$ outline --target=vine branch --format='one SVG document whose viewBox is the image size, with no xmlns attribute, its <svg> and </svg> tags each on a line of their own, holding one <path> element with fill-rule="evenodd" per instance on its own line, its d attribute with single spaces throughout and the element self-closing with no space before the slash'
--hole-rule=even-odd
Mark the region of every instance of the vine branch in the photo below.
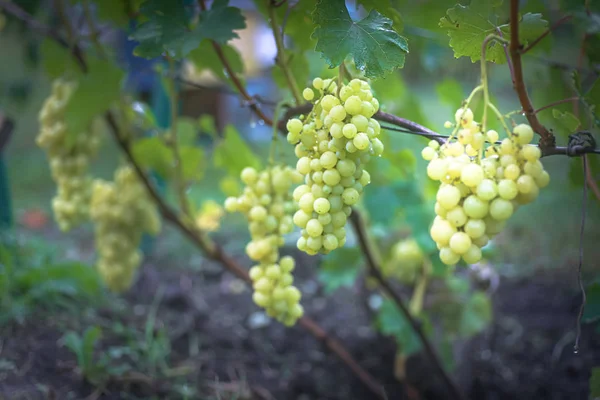
<svg viewBox="0 0 600 400">
<path fill-rule="evenodd" d="M 521 55 L 526 53 L 532 49 L 534 47 L 543 39 L 555 29 L 564 23 L 572 19 L 573 15 L 566 15 L 557 21 L 537 38 L 531 42 L 528 46 L 520 51 Z"/>
<path fill-rule="evenodd" d="M 442 363 L 422 328 L 420 323 L 413 316 L 401 297 L 390 285 L 382 274 L 380 268 L 375 251 L 369 240 L 366 226 L 361 214 L 354 209 L 350 217 L 358 237 L 361 248 L 365 256 L 370 275 L 376 280 L 383 290 L 386 295 L 392 299 L 419 338 L 427 355 L 436 371 L 440 376 L 449 390 L 450 396 L 454 399 L 462 399 L 462 394 L 458 388 L 444 369 Z"/>
<path fill-rule="evenodd" d="M 514 71 L 514 80 L 513 87 L 517 94 L 523 110 L 524 114 L 533 130 L 541 136 L 540 147 L 544 148 L 549 147 L 555 147 L 556 141 L 554 136 L 546 127 L 541 124 L 536 115 L 524 82 L 521 54 L 522 50 L 522 46 L 519 41 L 519 17 L 518 12 L 519 0 L 510 0 L 510 29 L 511 35 L 509 48 Z"/>
<path fill-rule="evenodd" d="M 289 61 L 285 52 L 283 37 L 283 33 L 278 25 L 276 17 L 275 8 L 278 7 L 273 0 L 270 0 L 268 8 L 270 22 L 277 49 L 276 62 L 282 70 L 288 85 L 295 100 L 296 104 L 302 103 L 302 97 L 296 81 L 288 64 Z"/>
<path fill-rule="evenodd" d="M 221 263 L 225 269 L 246 283 L 251 285 L 251 280 L 245 269 L 240 266 L 238 262 L 229 256 L 220 245 L 214 242 L 200 230 L 191 227 L 180 218 L 177 212 L 166 203 L 152 184 L 141 167 L 135 159 L 130 149 L 129 144 L 122 133 L 116 118 L 112 111 L 105 112 L 105 118 L 117 143 L 134 169 L 164 218 L 175 226 L 191 241 L 204 252 L 207 257 Z M 383 400 L 387 398 L 383 388 L 372 375 L 362 368 L 342 344 L 331 336 L 313 320 L 305 315 L 297 322 L 313 336 L 320 341 L 331 351 L 339 357 L 353 372 L 378 398 Z M 17 17 L 27 24 L 34 23 L 42 33 L 53 32 L 42 24 L 37 22 L 33 17 L 16 5 L 0 0 L 0 7 L 12 15 Z M 70 48 L 83 72 L 88 72 L 87 63 L 83 54 L 76 45 L 72 47 L 57 34 L 48 34 L 47 36 L 53 39 L 66 48 Z M 266 118 L 265 123 L 272 120 Z M 257 113 L 258 108 L 252 108 Z"/>
<path fill-rule="evenodd" d="M 245 87 L 236 74 L 224 53 L 220 44 L 213 40 L 211 42 L 213 48 L 221 62 L 233 84 L 239 91 L 242 96 L 248 103 L 250 108 L 257 116 L 260 119 L 267 125 L 272 125 L 272 119 L 266 115 L 254 100 L 254 99 L 247 91 Z M 198 0 L 201 11 L 206 11 L 207 8 L 204 0 Z"/>
</svg>

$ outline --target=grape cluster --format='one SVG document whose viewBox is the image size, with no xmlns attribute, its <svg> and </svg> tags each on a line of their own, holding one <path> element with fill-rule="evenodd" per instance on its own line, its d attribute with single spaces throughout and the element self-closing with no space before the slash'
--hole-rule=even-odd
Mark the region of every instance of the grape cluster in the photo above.
<svg viewBox="0 0 600 400">
<path fill-rule="evenodd" d="M 391 251 L 391 258 L 389 262 L 385 263 L 382 269 L 383 274 L 387 277 L 392 276 L 404 283 L 410 284 L 414 283 L 422 267 L 425 260 L 425 256 L 417 241 L 411 238 L 401 240 L 394 245 Z"/>
<path fill-rule="evenodd" d="M 313 101 L 314 106 L 309 115 L 300 119 L 294 118 L 287 121 L 288 141 L 295 146 L 295 153 L 298 158 L 296 168 L 305 178 L 305 183 L 294 190 L 293 196 L 299 207 L 293 218 L 294 223 L 303 230 L 296 246 L 310 255 L 321 253 L 325 254 L 345 244 L 346 238 L 345 224 L 352 211 L 351 206 L 357 203 L 364 187 L 370 183 L 370 175 L 363 167 L 369 160 L 372 155 L 378 156 L 382 154 L 384 146 L 379 137 L 381 125 L 372 117 L 379 108 L 379 103 L 372 95 L 370 84 L 357 78 L 338 88 L 335 80 L 314 78 L 312 88 L 305 88 L 303 92 L 304 100 Z"/>
<path fill-rule="evenodd" d="M 52 176 L 57 185 L 57 193 L 52 202 L 52 206 L 55 218 L 61 230 L 66 231 L 86 220 L 89 216 L 89 204 L 92 187 L 92 179 L 88 174 L 89 161 L 97 152 L 100 142 L 100 132 L 98 128 L 97 121 L 92 124 L 89 131 L 77 135 L 74 143 L 70 146 L 69 139 L 70 133 L 64 119 L 65 108 L 75 88 L 73 83 L 57 79 L 53 84 L 51 95 L 47 98 L 39 114 L 40 132 L 36 139 L 37 145 L 46 151 L 49 160 Z"/>
<path fill-rule="evenodd" d="M 139 180 L 134 170 L 129 167 L 122 167 L 115 171 L 114 182 L 109 182 L 98 180 L 94 181 L 90 207 L 90 215 L 95 227 L 95 236 L 96 246 L 99 256 L 97 263 L 97 269 L 109 289 L 119 292 L 127 289 L 131 286 L 135 272 L 141 261 L 142 254 L 138 248 L 143 234 L 146 233 L 155 235 L 160 231 L 161 221 L 155 205 L 149 197 L 145 188 Z"/>
<path fill-rule="evenodd" d="M 437 244 L 441 261 L 448 265 L 454 265 L 461 259 L 470 264 L 478 262 L 482 256 L 481 249 L 492 238 L 502 230 L 506 222 L 519 206 L 534 201 L 539 193 L 539 189 L 549 185 L 550 178 L 540 161 L 541 153 L 539 147 L 530 144 L 534 134 L 530 126 L 525 124 L 515 126 L 510 136 L 498 143 L 499 135 L 492 129 L 483 134 L 480 124 L 473 120 L 473 113 L 469 108 L 461 109 L 456 112 L 457 135 L 440 146 L 438 142 L 432 141 L 422 150 L 422 157 L 428 161 L 427 173 L 430 178 L 441 182 L 437 194 L 435 207 L 436 217 L 430 231 L 432 238 Z M 446 126 L 453 125 L 447 121 Z"/>
<path fill-rule="evenodd" d="M 250 258 L 258 263 L 250 269 L 249 274 L 253 282 L 253 300 L 259 306 L 264 308 L 268 315 L 289 326 L 293 325 L 303 314 L 303 309 L 300 303 L 301 293 L 293 284 L 292 272 L 295 266 L 293 258 L 286 256 L 280 259 L 279 249 L 284 243 L 283 235 L 292 232 L 294 227 L 291 215 L 296 207 L 290 197 L 291 186 L 302 182 L 302 176 L 290 167 L 274 166 L 259 172 L 255 168 L 247 167 L 241 173 L 241 179 L 246 186 L 240 197 L 228 197 L 225 202 L 226 212 L 242 212 L 248 219 L 251 240 L 246 247 L 246 253 Z"/>
</svg>

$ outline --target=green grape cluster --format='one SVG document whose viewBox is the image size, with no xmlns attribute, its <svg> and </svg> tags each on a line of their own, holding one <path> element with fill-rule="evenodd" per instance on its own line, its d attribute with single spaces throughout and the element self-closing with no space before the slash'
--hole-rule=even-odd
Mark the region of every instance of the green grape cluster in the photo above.
<svg viewBox="0 0 600 400">
<path fill-rule="evenodd" d="M 295 209 L 295 205 L 291 199 L 290 192 L 293 185 L 302 182 L 302 176 L 291 167 L 273 166 L 259 172 L 255 168 L 247 167 L 241 173 L 241 180 L 246 185 L 240 197 L 228 197 L 225 202 L 226 212 L 242 212 L 248 220 L 251 240 L 246 247 L 246 253 L 250 258 L 258 263 L 250 269 L 249 274 L 253 282 L 253 301 L 260 307 L 264 308 L 268 315 L 288 326 L 293 325 L 303 314 L 303 309 L 300 303 L 301 293 L 293 284 L 292 272 L 295 266 L 294 259 L 288 256 L 280 258 L 279 249 L 284 243 L 284 235 L 293 231 L 294 227 L 291 215 Z"/>
<path fill-rule="evenodd" d="M 94 181 L 90 206 L 90 215 L 95 227 L 95 240 L 99 258 L 97 262 L 97 269 L 109 289 L 118 292 L 124 291 L 130 287 L 133 281 L 134 274 L 141 261 L 142 255 L 139 249 L 141 238 L 144 233 L 155 235 L 160 231 L 161 222 L 158 212 L 147 191 L 131 167 L 121 167 L 115 171 L 114 182 L 109 182 L 98 180 Z"/>
<path fill-rule="evenodd" d="M 380 156 L 385 148 L 378 137 L 380 133 L 380 125 L 372 116 L 378 111 L 379 104 L 367 82 L 357 79 L 350 81 L 348 85 L 337 86 L 335 80 L 315 78 L 311 88 L 304 88 L 303 97 L 314 104 L 312 111 L 303 119 L 290 119 L 287 123 L 287 138 L 290 143 L 295 145 L 295 153 L 298 158 L 296 168 L 305 178 L 305 184 L 298 186 L 294 191 L 293 196 L 299 207 L 293 218 L 294 223 L 301 228 L 301 236 L 296 244 L 298 248 L 310 255 L 321 253 L 326 254 L 344 245 L 346 240 L 345 224 L 352 211 L 351 206 L 357 203 L 364 187 L 370 183 L 370 175 L 363 167 L 369 160 L 372 155 Z"/>
<path fill-rule="evenodd" d="M 410 284 L 414 283 L 417 278 L 419 272 L 422 268 L 425 260 L 425 256 L 417 241 L 411 238 L 398 241 L 392 248 L 390 260 L 383 265 L 382 272 L 386 277 L 393 277 L 404 283 Z"/>
<path fill-rule="evenodd" d="M 436 198 L 435 211 L 437 215 L 430 230 L 431 236 L 437 244 L 441 261 L 448 265 L 455 265 L 461 258 L 467 263 L 472 264 L 478 262 L 482 257 L 481 248 L 504 228 L 505 223 L 520 206 L 534 201 L 539 193 L 539 189 L 549 185 L 550 178 L 540 161 L 541 153 L 539 147 L 531 144 L 534 134 L 530 126 L 525 124 L 516 125 L 509 136 L 498 143 L 499 135 L 494 129 L 483 133 L 481 125 L 474 121 L 472 111 L 468 108 L 456 111 L 457 136 L 440 146 L 438 142 L 432 141 L 422 150 L 422 157 L 429 162 L 427 172 L 429 178 L 441 182 Z M 453 125 L 447 121 L 446 126 Z"/>
<path fill-rule="evenodd" d="M 52 206 L 55 218 L 62 231 L 67 231 L 89 218 L 89 205 L 92 187 L 92 179 L 88 173 L 90 159 L 96 154 L 100 143 L 100 133 L 97 122 L 92 123 L 89 131 L 77 135 L 74 143 L 69 143 L 70 134 L 64 118 L 66 106 L 75 88 L 75 84 L 61 80 L 54 80 L 52 88 L 52 93 L 46 100 L 39 114 L 40 132 L 36 139 L 37 145 L 46 151 L 49 160 L 52 176 L 57 185 L 57 193 L 52 202 Z"/>
</svg>

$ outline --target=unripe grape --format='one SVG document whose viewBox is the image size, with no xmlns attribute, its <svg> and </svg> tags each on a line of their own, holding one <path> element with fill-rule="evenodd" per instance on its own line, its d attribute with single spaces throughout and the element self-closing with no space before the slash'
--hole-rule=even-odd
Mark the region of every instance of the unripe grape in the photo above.
<svg viewBox="0 0 600 400">
<path fill-rule="evenodd" d="M 526 194 L 534 190 L 535 183 L 534 179 L 531 176 L 527 175 L 523 175 L 518 178 L 516 183 L 519 191 L 521 193 Z"/>
<path fill-rule="evenodd" d="M 494 219 L 499 220 L 505 220 L 509 218 L 513 213 L 513 206 L 510 201 L 503 198 L 497 198 L 491 202 L 489 209 L 490 214 Z"/>
<path fill-rule="evenodd" d="M 444 264 L 449 265 L 454 265 L 460 261 L 460 255 L 457 254 L 448 247 L 441 247 L 439 255 L 440 259 Z"/>
<path fill-rule="evenodd" d="M 477 186 L 476 195 L 483 200 L 487 201 L 491 200 L 497 196 L 498 192 L 498 188 L 496 184 L 493 180 L 485 179 Z"/>
<path fill-rule="evenodd" d="M 514 199 L 519 193 L 517 186 L 514 180 L 503 179 L 499 182 L 498 187 L 498 192 L 499 196 L 503 199 L 510 200 Z"/>
<path fill-rule="evenodd" d="M 463 207 L 466 214 L 471 218 L 480 219 L 484 217 L 488 212 L 489 208 L 489 204 L 485 201 L 475 195 L 471 195 L 464 200 Z"/>
<path fill-rule="evenodd" d="M 296 118 L 292 118 L 294 119 L 290 119 L 286 124 L 286 128 L 290 133 L 299 134 L 302 130 L 303 125 L 301 121 Z"/>
<path fill-rule="evenodd" d="M 447 220 L 451 223 L 456 227 L 460 227 L 464 225 L 467 221 L 467 216 L 461 206 L 457 206 L 447 212 L 445 218 Z"/>
<path fill-rule="evenodd" d="M 463 260 L 468 264 L 474 264 L 480 261 L 482 257 L 482 253 L 480 247 L 474 244 L 472 244 L 467 251 L 467 252 L 462 255 Z"/>
<path fill-rule="evenodd" d="M 471 239 L 466 233 L 462 232 L 455 232 L 450 239 L 449 244 L 450 249 L 455 253 L 459 255 L 466 253 L 469 249 L 472 243 Z"/>
<path fill-rule="evenodd" d="M 359 96 L 353 95 L 355 96 L 351 96 L 345 101 L 344 106 L 346 112 L 351 115 L 355 115 L 359 114 L 362 110 L 362 101 Z"/>
<path fill-rule="evenodd" d="M 430 179 L 435 180 L 440 180 L 447 174 L 448 168 L 448 160 L 438 158 L 431 160 L 427 168 L 427 173 Z"/>
<path fill-rule="evenodd" d="M 522 145 L 529 144 L 533 138 L 534 133 L 532 129 L 529 125 L 521 124 L 516 126 L 513 130 L 513 134 L 516 138 L 517 142 Z"/>
<path fill-rule="evenodd" d="M 430 161 L 434 159 L 437 155 L 436 151 L 430 147 L 426 147 L 422 150 L 421 154 L 423 159 L 427 161 Z"/>
<path fill-rule="evenodd" d="M 438 203 L 443 207 L 448 210 L 453 208 L 459 203 L 461 196 L 460 190 L 456 187 L 451 185 L 447 185 L 440 188 L 437 194 L 436 198 Z"/>
<path fill-rule="evenodd" d="M 547 186 L 548 185 L 550 181 L 550 177 L 547 171 L 543 170 L 540 174 L 540 175 L 535 178 L 535 182 L 536 184 L 539 188 L 543 188 Z"/>
<path fill-rule="evenodd" d="M 451 223 L 446 220 L 441 220 L 434 223 L 431 228 L 430 233 L 433 240 L 437 243 L 442 246 L 447 246 L 453 234 L 456 233 L 456 229 Z"/>
<path fill-rule="evenodd" d="M 464 227 L 464 231 L 473 239 L 478 238 L 485 234 L 486 229 L 486 225 L 484 221 L 480 219 L 469 219 L 466 223 Z"/>
<path fill-rule="evenodd" d="M 493 130 L 489 130 L 486 134 L 488 142 L 494 143 L 499 140 L 499 135 L 497 131 Z"/>
<path fill-rule="evenodd" d="M 330 202 L 325 198 L 319 198 L 315 200 L 314 201 L 314 211 L 318 213 L 319 214 L 324 214 L 330 211 Z"/>
<path fill-rule="evenodd" d="M 303 98 L 307 101 L 312 101 L 314 98 L 314 91 L 309 88 L 305 88 L 302 93 Z"/>
</svg>

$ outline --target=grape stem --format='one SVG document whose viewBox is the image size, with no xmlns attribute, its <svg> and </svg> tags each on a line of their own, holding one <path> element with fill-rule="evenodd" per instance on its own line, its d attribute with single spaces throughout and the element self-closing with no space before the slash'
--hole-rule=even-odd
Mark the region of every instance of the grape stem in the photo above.
<svg viewBox="0 0 600 400">
<path fill-rule="evenodd" d="M 276 62 L 283 72 L 289 88 L 295 100 L 296 104 L 301 104 L 303 100 L 299 88 L 290 68 L 289 67 L 287 55 L 285 54 L 285 50 L 283 37 L 283 33 L 277 22 L 277 17 L 274 9 L 279 6 L 275 4 L 275 2 L 270 0 L 268 8 L 269 18 L 275 41 L 277 50 Z"/>
<path fill-rule="evenodd" d="M 90 31 L 90 38 L 95 47 L 98 54 L 101 58 L 106 58 L 106 54 L 102 45 L 99 40 L 99 35 L 98 30 L 94 21 L 92 17 L 92 14 L 90 9 L 89 0 L 84 0 L 82 6 L 83 4 L 83 9 L 86 22 Z"/>
<path fill-rule="evenodd" d="M 174 184 L 181 210 L 187 218 L 193 219 L 193 213 L 188 200 L 186 192 L 186 185 L 183 174 L 181 158 L 177 134 L 179 103 L 178 89 L 173 79 L 170 79 L 169 89 L 170 107 L 171 114 L 170 129 L 166 134 L 165 139 L 166 144 L 170 147 L 173 153 L 174 169 Z M 175 62 L 171 57 L 167 57 L 171 74 L 175 75 L 176 66 Z"/>
<path fill-rule="evenodd" d="M 213 40 L 210 40 L 214 50 L 226 71 L 228 76 L 232 83 L 240 93 L 240 94 L 248 103 L 250 108 L 257 116 L 261 120 L 268 125 L 272 125 L 272 119 L 267 116 L 254 100 L 254 99 L 247 91 L 245 87 L 238 77 L 231 66 L 220 45 L 220 44 Z M 207 8 L 204 0 L 198 0 L 198 3 L 202 11 L 206 11 Z"/>
<path fill-rule="evenodd" d="M 540 122 L 535 114 L 534 109 L 525 86 L 523 72 L 521 56 L 522 50 L 522 46 L 519 41 L 519 0 L 510 0 L 510 33 L 511 33 L 509 49 L 514 71 L 514 81 L 513 83 L 514 89 L 518 96 L 524 114 L 534 132 L 541 136 L 540 145 L 541 148 L 551 148 L 556 146 L 556 140 L 553 134 L 544 126 Z"/>
</svg>

